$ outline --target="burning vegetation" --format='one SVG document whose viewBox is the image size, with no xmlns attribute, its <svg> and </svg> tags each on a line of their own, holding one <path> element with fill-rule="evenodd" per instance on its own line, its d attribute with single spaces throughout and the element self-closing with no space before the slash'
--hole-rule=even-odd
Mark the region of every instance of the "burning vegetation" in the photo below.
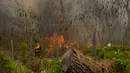
<svg viewBox="0 0 130 73">
<path fill-rule="evenodd" d="M 56 49 L 56 45 L 57 43 L 60 50 L 61 49 L 63 48 L 67 50 L 68 49 L 75 48 L 80 49 L 80 42 L 76 40 L 72 42 L 71 40 L 71 42 L 66 40 L 65 39 L 64 35 L 62 34 L 57 35 L 55 31 L 52 36 L 47 36 L 46 35 L 45 40 L 49 41 L 49 43 L 47 47 L 47 51 L 46 49 L 47 53 L 47 55 L 49 55 L 53 53 Z M 92 45 L 92 43 L 88 41 L 86 45 L 84 45 L 88 48 L 90 48 Z M 58 43 L 56 41 L 58 40 Z M 57 38 L 58 38 L 59 39 L 57 39 Z"/>
<path fill-rule="evenodd" d="M 54 32 L 55 33 L 51 36 L 50 37 L 48 36 L 45 37 L 46 40 L 50 41 L 49 45 L 48 43 L 47 54 L 51 54 L 53 50 L 54 51 L 56 48 L 56 46 L 55 48 L 56 44 L 56 40 L 58 40 L 58 45 L 60 49 L 63 45 L 64 43 L 64 36 L 62 35 L 58 35 L 58 39 L 56 39 L 56 33 Z"/>
</svg>

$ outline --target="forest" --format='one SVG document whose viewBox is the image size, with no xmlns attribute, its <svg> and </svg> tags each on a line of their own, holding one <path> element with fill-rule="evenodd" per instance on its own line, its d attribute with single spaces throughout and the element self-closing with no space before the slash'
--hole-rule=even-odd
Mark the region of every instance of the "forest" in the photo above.
<svg viewBox="0 0 130 73">
<path fill-rule="evenodd" d="M 130 0 L 0 0 L 0 73 L 130 73 Z"/>
</svg>

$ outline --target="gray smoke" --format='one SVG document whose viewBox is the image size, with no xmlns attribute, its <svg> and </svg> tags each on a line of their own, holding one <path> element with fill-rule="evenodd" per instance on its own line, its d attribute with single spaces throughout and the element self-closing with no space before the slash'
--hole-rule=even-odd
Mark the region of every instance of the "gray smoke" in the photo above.
<svg viewBox="0 0 130 73">
<path fill-rule="evenodd" d="M 68 27 L 66 23 L 64 27 L 68 28 L 66 32 L 69 37 L 69 38 L 74 40 L 76 39 L 81 41 L 88 40 L 92 40 L 93 30 L 96 29 L 97 33 L 97 38 L 99 42 L 103 41 L 106 43 L 107 43 L 113 40 L 123 40 L 127 27 L 127 26 L 129 22 L 127 8 L 124 6 L 128 4 L 128 9 L 130 9 L 130 4 L 129 0 L 62 0 L 63 2 L 64 15 L 68 21 L 72 21 L 72 24 Z M 38 23 L 39 25 L 40 31 L 48 33 L 52 32 L 56 30 L 56 26 L 57 24 L 55 19 L 59 19 L 58 18 L 61 14 L 61 9 L 60 0 L 17 0 L 18 2 L 22 4 L 25 9 L 26 10 L 27 10 L 31 9 L 35 14 L 41 18 L 42 19 L 38 21 L 30 18 L 31 22 L 33 22 L 29 25 L 28 23 L 29 28 L 36 28 Z M 15 0 L 0 0 L 0 18 L 1 22 L 0 25 L 1 25 L 0 30 L 0 35 L 3 31 L 7 31 L 7 32 L 12 28 L 10 27 L 15 27 L 15 31 L 22 32 L 23 32 L 23 25 L 17 23 L 15 26 L 13 22 L 17 20 L 17 22 L 21 21 L 22 22 L 19 18 L 16 12 L 17 4 L 15 4 Z"/>
</svg>

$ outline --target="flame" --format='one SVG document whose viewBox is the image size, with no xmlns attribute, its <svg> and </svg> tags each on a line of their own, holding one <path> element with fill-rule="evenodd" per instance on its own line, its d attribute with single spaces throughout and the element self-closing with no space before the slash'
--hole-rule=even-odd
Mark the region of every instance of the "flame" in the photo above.
<svg viewBox="0 0 130 73">
<path fill-rule="evenodd" d="M 69 44 L 65 44 L 64 47 L 68 49 L 70 46 Z"/>
<path fill-rule="evenodd" d="M 65 44 L 64 43 L 64 47 L 68 49 L 73 47 L 77 48 L 81 48 L 79 46 L 79 41 L 72 41 L 74 42 L 69 42 Z"/>
<path fill-rule="evenodd" d="M 50 43 L 48 46 L 47 53 L 48 55 L 51 54 L 53 47 Z"/>
<path fill-rule="evenodd" d="M 50 41 L 49 45 L 48 43 L 47 54 L 49 55 L 55 50 L 56 46 L 56 40 L 57 42 L 56 38 L 58 35 L 58 44 L 59 48 L 62 48 L 63 47 L 67 49 L 71 48 L 75 48 L 74 47 L 78 49 L 80 48 L 80 42 L 75 40 L 76 41 L 71 41 L 65 42 L 64 36 L 62 34 L 56 35 L 56 33 L 55 33 L 50 37 L 46 36 L 45 39 Z M 90 41 L 88 41 L 88 43 L 84 46 L 87 46 L 87 48 L 90 48 L 92 45 Z"/>
<path fill-rule="evenodd" d="M 54 49 L 56 48 L 54 47 L 56 44 L 56 33 L 54 33 L 54 35 L 50 37 L 45 36 L 47 37 L 44 38 L 50 41 L 50 42 L 47 49 L 48 54 L 50 54 L 53 50 Z M 61 35 L 58 35 L 58 45 L 60 49 L 63 45 L 64 43 L 64 37 L 61 33 Z M 53 47 L 53 45 L 54 45 L 54 46 Z"/>
<path fill-rule="evenodd" d="M 61 48 L 64 43 L 64 39 L 63 35 L 59 35 L 58 38 L 58 44 L 60 48 Z"/>
</svg>

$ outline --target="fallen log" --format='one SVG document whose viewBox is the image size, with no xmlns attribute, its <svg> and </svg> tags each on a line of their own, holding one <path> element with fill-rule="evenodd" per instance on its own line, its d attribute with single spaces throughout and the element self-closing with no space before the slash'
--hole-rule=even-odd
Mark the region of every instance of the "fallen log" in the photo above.
<svg viewBox="0 0 130 73">
<path fill-rule="evenodd" d="M 64 54 L 62 58 L 63 62 L 62 73 L 104 73 L 104 70 L 99 63 L 95 61 L 90 58 L 85 56 L 80 52 L 76 50 L 72 49 L 69 50 Z"/>
</svg>

